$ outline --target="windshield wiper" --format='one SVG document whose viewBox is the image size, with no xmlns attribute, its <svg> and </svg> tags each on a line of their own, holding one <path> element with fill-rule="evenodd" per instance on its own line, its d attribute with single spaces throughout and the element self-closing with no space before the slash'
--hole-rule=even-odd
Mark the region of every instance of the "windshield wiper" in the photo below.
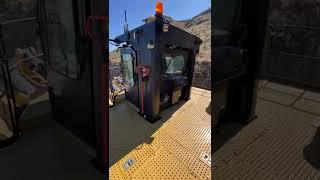
<svg viewBox="0 0 320 180">
<path fill-rule="evenodd" d="M 173 58 L 172 58 L 169 63 L 170 64 L 166 65 L 165 73 L 166 71 L 167 73 L 167 70 L 173 60 Z"/>
</svg>

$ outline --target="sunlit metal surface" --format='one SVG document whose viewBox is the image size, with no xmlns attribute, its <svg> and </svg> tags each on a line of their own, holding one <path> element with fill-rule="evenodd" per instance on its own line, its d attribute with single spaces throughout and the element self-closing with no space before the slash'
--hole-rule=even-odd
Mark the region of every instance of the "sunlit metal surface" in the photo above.
<svg viewBox="0 0 320 180">
<path fill-rule="evenodd" d="M 144 120 L 128 102 L 124 102 L 117 104 L 109 110 L 110 122 L 109 126 L 110 130 L 110 142 L 109 155 L 110 159 L 109 168 L 109 178 L 112 179 L 204 179 L 211 179 L 211 172 L 209 164 L 211 163 L 211 157 L 207 157 L 203 160 L 203 154 L 211 155 L 211 115 L 208 109 L 211 99 L 211 92 L 202 89 L 194 88 L 192 90 L 191 100 L 185 102 L 181 102 L 161 113 L 162 119 L 156 123 L 152 124 Z"/>
</svg>

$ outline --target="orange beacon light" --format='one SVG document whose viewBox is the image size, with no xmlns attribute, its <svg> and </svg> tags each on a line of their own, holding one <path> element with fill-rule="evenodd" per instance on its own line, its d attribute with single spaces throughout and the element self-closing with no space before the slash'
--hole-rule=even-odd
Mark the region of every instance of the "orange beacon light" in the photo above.
<svg viewBox="0 0 320 180">
<path fill-rule="evenodd" d="M 157 1 L 156 4 L 156 14 L 163 14 L 163 3 L 159 1 Z"/>
</svg>

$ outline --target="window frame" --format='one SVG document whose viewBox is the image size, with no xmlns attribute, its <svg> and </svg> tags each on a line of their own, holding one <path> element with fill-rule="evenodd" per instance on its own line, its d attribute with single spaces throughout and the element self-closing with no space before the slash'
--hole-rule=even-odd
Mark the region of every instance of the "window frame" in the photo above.
<svg viewBox="0 0 320 180">
<path fill-rule="evenodd" d="M 72 6 L 72 13 L 71 18 L 73 22 L 74 34 L 74 39 L 72 43 L 73 45 L 75 58 L 74 63 L 70 63 L 73 62 L 68 57 L 64 59 L 65 63 L 64 68 L 59 67 L 56 65 L 56 61 L 51 58 L 55 58 L 51 56 L 52 49 L 50 47 L 50 42 L 49 31 L 53 28 L 59 28 L 61 31 L 63 35 L 61 36 L 66 36 L 67 33 L 64 24 L 56 24 L 49 21 L 49 16 L 55 15 L 59 15 L 57 11 L 47 11 L 48 7 L 47 8 L 47 3 L 44 3 L 45 13 L 44 24 L 46 31 L 44 38 L 46 42 L 47 60 L 47 65 L 50 70 L 63 76 L 64 77 L 75 80 L 79 80 L 81 76 L 81 60 L 79 40 L 80 38 L 80 31 L 78 25 L 82 18 L 84 18 L 82 14 L 79 14 L 79 8 L 78 10 L 79 2 L 73 1 L 71 2 Z M 73 69 L 72 68 L 76 69 L 74 74 L 69 72 L 69 69 Z M 63 53 L 61 54 L 66 55 L 66 54 L 62 48 Z"/>
<path fill-rule="evenodd" d="M 162 73 L 163 75 L 167 74 L 171 74 L 167 72 L 167 67 L 168 69 L 167 63 L 165 58 L 168 56 L 172 57 L 173 58 L 177 56 L 183 56 L 184 60 L 184 66 L 182 70 L 181 75 L 185 76 L 188 72 L 187 71 L 188 55 L 187 52 L 183 51 L 179 51 L 175 52 L 166 52 L 162 53 Z M 179 73 L 171 73 L 174 74 L 181 74 Z"/>
<path fill-rule="evenodd" d="M 135 69 L 134 69 L 135 67 L 134 62 L 135 58 L 133 54 L 130 52 L 125 52 L 121 53 L 121 59 L 122 63 L 121 68 L 123 78 L 123 82 L 127 85 L 132 87 L 136 85 L 135 73 Z M 127 83 L 126 79 L 125 81 L 124 70 L 127 69 L 129 70 L 129 68 L 125 68 L 124 65 L 124 60 L 123 55 L 130 55 L 131 59 L 130 62 L 131 60 L 132 70 L 132 75 L 131 73 L 133 81 L 131 85 L 130 79 Z M 128 83 L 129 81 L 129 85 Z"/>
</svg>

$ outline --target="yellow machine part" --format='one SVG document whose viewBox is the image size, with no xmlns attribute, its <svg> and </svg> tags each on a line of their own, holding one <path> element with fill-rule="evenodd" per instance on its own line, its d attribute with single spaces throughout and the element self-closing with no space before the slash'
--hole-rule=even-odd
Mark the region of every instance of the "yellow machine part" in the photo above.
<svg viewBox="0 0 320 180">
<path fill-rule="evenodd" d="M 166 110 L 160 114 L 162 116 L 161 120 L 153 124 L 148 122 L 138 115 L 133 106 L 127 102 L 123 102 L 111 108 L 109 112 L 110 120 L 110 144 L 109 155 L 110 159 L 109 168 L 109 179 L 113 180 L 130 179 L 171 179 L 211 179 L 211 109 L 210 111 L 211 92 L 202 89 L 194 88 L 192 90 L 191 100 L 180 103 Z"/>
</svg>

